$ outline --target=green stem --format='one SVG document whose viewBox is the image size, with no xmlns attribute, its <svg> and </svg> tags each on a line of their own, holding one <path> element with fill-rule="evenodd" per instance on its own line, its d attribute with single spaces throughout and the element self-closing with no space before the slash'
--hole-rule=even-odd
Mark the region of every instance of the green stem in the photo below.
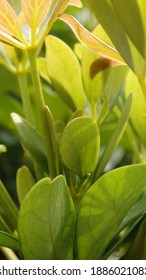
<svg viewBox="0 0 146 280">
<path fill-rule="evenodd" d="M 16 255 L 13 250 L 9 249 L 10 248 L 1 247 L 1 250 L 4 255 L 5 256 L 7 260 L 19 260 L 17 256 Z"/>
<path fill-rule="evenodd" d="M 42 133 L 44 132 L 43 125 L 43 113 L 42 113 L 44 109 L 45 104 L 44 101 L 40 79 L 37 67 L 37 52 L 33 49 L 28 52 L 28 53 L 30 64 L 31 72 L 34 88 L 34 100 L 36 107 L 36 114 L 35 125 L 38 130 Z"/>
<path fill-rule="evenodd" d="M 17 73 L 17 78 L 20 90 L 21 97 L 23 106 L 24 114 L 27 120 L 32 124 L 34 123 L 34 120 L 32 107 L 30 99 L 30 96 L 28 88 L 27 79 L 26 73 L 19 73 L 18 75 Z"/>
<path fill-rule="evenodd" d="M 51 179 L 52 178 L 54 178 L 58 173 L 56 166 L 57 166 L 55 158 L 53 149 L 52 148 L 53 142 L 52 135 L 50 135 L 50 126 L 49 122 L 50 122 L 49 112 L 46 108 L 45 104 L 41 85 L 40 78 L 37 65 L 37 54 L 36 50 L 31 49 L 28 53 L 30 63 L 31 71 L 32 78 L 34 87 L 34 97 L 36 104 L 36 108 L 39 125 L 39 128 L 36 122 L 36 126 L 40 131 L 44 137 L 46 146 L 46 151 L 48 163 L 48 167 Z"/>
</svg>

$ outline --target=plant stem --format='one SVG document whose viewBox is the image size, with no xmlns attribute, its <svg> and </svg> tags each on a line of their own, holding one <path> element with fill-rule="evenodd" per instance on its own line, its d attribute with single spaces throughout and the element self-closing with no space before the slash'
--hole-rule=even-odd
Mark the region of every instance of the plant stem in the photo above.
<svg viewBox="0 0 146 280">
<path fill-rule="evenodd" d="M 19 260 L 17 256 L 16 255 L 13 250 L 9 249 L 10 248 L 1 247 L 1 250 L 4 255 L 5 256 L 7 260 Z"/>
<path fill-rule="evenodd" d="M 36 107 L 36 115 L 37 119 L 35 121 L 36 129 L 37 127 L 39 131 L 44 134 L 43 123 L 43 112 L 45 104 L 44 101 L 42 90 L 41 86 L 40 79 L 37 67 L 37 52 L 33 49 L 28 52 L 28 53 L 30 64 L 31 72 L 34 88 L 34 99 Z"/>
<path fill-rule="evenodd" d="M 36 104 L 36 108 L 39 125 L 39 128 L 37 124 L 36 122 L 36 128 L 38 128 L 44 137 L 46 146 L 46 152 L 48 163 L 48 167 L 51 179 L 52 178 L 56 177 L 58 174 L 56 161 L 54 153 L 54 149 L 51 148 L 54 144 L 55 139 L 54 139 L 52 134 L 50 135 L 52 131 L 50 122 L 51 118 L 50 114 L 45 105 L 39 74 L 37 64 L 37 54 L 36 50 L 31 49 L 28 53 L 30 63 L 31 71 L 32 78 L 34 87 L 34 97 Z"/>
<path fill-rule="evenodd" d="M 17 73 L 17 78 L 20 90 L 21 97 L 23 106 L 24 114 L 27 120 L 32 124 L 34 123 L 34 119 L 32 107 L 30 99 L 30 96 L 28 88 L 27 79 L 26 73 L 19 73 L 18 75 Z"/>
</svg>

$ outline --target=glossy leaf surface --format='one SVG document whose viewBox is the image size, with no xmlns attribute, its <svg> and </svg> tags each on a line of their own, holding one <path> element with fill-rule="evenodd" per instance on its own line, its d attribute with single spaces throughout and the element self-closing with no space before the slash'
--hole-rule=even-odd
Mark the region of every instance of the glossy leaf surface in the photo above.
<svg viewBox="0 0 146 280">
<path fill-rule="evenodd" d="M 123 23 L 121 21 L 121 17 L 123 17 L 122 21 L 126 21 L 126 25 L 130 25 L 131 21 L 136 24 L 139 19 L 139 16 L 138 18 L 133 16 L 131 12 L 129 15 L 126 9 L 126 14 L 123 15 L 118 5 L 118 10 L 119 15 L 121 13 L 120 18 L 119 17 L 116 12 L 111 2 L 113 1 L 105 0 L 95 0 L 97 1 L 91 0 L 84 0 L 84 1 L 95 15 L 97 19 L 103 27 L 106 32 L 114 44 L 116 48 L 129 66 L 138 76 L 140 76 L 144 74 L 144 68 L 145 62 L 138 50 L 130 39 L 128 35 L 125 30 Z M 135 6 L 135 2 L 139 2 L 140 3 L 142 1 L 127 1 L 119 0 L 118 3 L 126 8 L 127 8 L 127 5 L 131 10 Z M 134 30 L 133 26 L 132 24 L 129 28 Z M 126 18 L 131 18 L 130 22 L 126 20 L 128 19 Z M 141 32 L 141 29 L 139 29 L 139 32 Z M 136 37 L 136 33 L 134 36 Z M 136 12 L 139 13 L 139 11 Z M 145 2 L 144 0 L 143 3 Z M 131 9 L 130 7 L 131 4 Z"/>
<path fill-rule="evenodd" d="M 18 230 L 22 249 L 22 252 L 25 259 L 55 260 L 64 259 L 72 259 L 73 257 L 74 226 L 75 220 L 73 203 L 71 199 L 69 191 L 63 176 L 59 176 L 51 182 L 49 178 L 43 179 L 36 184 L 30 192 L 22 204 L 20 211 L 18 226 Z"/>
<path fill-rule="evenodd" d="M 64 163 L 69 169 L 76 173 L 80 176 L 83 177 L 94 170 L 98 160 L 98 156 L 100 143 L 99 131 L 97 125 L 91 118 L 85 117 L 80 117 L 71 121 L 66 128 L 63 133 L 61 141 L 61 156 Z"/>
<path fill-rule="evenodd" d="M 146 185 L 146 164 L 138 164 L 136 165 L 127 166 L 113 170 L 107 173 L 94 183 L 91 187 L 87 192 L 81 202 L 79 209 L 77 220 L 77 230 L 76 234 L 77 238 L 78 255 L 78 259 L 101 259 L 104 251 L 113 237 L 117 229 L 127 213 L 137 200 L 140 196 L 144 189 Z"/>
<path fill-rule="evenodd" d="M 102 56 L 115 61 L 121 65 L 125 63 L 124 62 L 122 58 L 117 51 L 106 44 L 96 37 L 91 33 L 87 30 L 81 25 L 79 23 L 76 19 L 68 14 L 62 14 L 64 15 L 60 15 L 59 18 L 67 23 L 71 28 L 75 34 L 78 39 L 87 47 L 94 52 Z"/>
<path fill-rule="evenodd" d="M 37 161 L 40 166 L 42 166 L 42 169 L 46 170 L 47 167 L 46 156 L 44 141 L 41 135 L 36 131 L 34 127 L 32 127 L 30 123 L 25 120 L 25 119 L 14 113 L 11 114 L 13 120 L 15 124 L 21 141 L 23 145 L 33 158 L 33 159 Z"/>
<path fill-rule="evenodd" d="M 64 42 L 57 38 L 52 36 L 48 36 L 46 39 L 46 47 L 47 51 L 46 55 L 47 61 L 47 68 L 49 76 L 56 90 L 65 103 L 72 109 L 79 108 L 84 108 L 85 102 L 85 96 L 81 75 L 81 71 L 79 63 L 76 57 L 73 52 Z"/>
</svg>

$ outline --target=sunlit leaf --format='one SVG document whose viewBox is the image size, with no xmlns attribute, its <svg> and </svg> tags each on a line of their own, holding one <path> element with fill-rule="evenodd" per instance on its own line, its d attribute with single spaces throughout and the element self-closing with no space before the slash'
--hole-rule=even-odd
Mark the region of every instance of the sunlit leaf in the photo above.
<svg viewBox="0 0 146 280">
<path fill-rule="evenodd" d="M 24 49 L 25 47 L 22 43 L 17 40 L 9 35 L 10 34 L 4 33 L 0 28 L 0 41 L 7 44 L 11 46 L 13 46 L 17 47 L 21 49 Z"/>
<path fill-rule="evenodd" d="M 108 108 L 113 104 L 115 99 L 119 93 L 123 83 L 124 83 L 126 74 L 128 70 L 126 66 L 122 65 L 121 66 L 117 65 L 117 62 L 100 56 L 93 52 L 91 52 L 88 48 L 84 47 L 81 60 L 82 73 L 83 79 L 86 95 L 90 103 L 99 101 L 97 100 L 102 96 L 107 104 L 107 108 L 106 112 L 108 112 Z M 107 44 L 113 47 L 113 45 L 111 41 L 100 25 L 98 25 L 93 32 L 94 35 L 99 38 Z"/>
<path fill-rule="evenodd" d="M 90 173 L 95 169 L 98 159 L 99 150 L 100 142 L 99 131 L 97 125 L 91 118 L 85 117 L 80 117 L 71 121 L 65 129 L 62 136 L 61 141 L 61 146 L 60 148 L 61 152 L 61 156 L 64 163 L 68 168 L 80 176 L 83 177 L 89 173 Z"/>
<path fill-rule="evenodd" d="M 143 75 L 145 70 L 145 62 L 141 55 L 138 51 L 135 46 L 131 41 L 129 37 L 126 33 L 123 25 L 115 12 L 115 11 L 111 3 L 111 1 L 107 0 L 84 0 L 85 4 L 87 4 L 93 13 L 108 35 L 123 58 L 132 70 L 139 76 Z M 123 21 L 125 20 L 125 16 L 130 18 L 131 16 L 132 18 L 131 12 L 129 15 L 126 9 L 126 14 L 123 16 L 123 14 L 118 6 L 119 11 L 117 12 L 122 14 L 121 15 Z M 120 1 L 121 5 L 125 5 L 125 7 L 130 6 L 131 0 L 127 5 L 127 1 L 126 0 L 126 4 L 124 0 Z M 135 1 L 132 1 L 132 2 L 131 6 L 134 3 L 135 6 Z M 136 18 L 131 19 L 136 22 Z M 134 30 L 133 25 L 130 28 Z M 141 40 L 139 40 L 139 45 L 141 42 Z M 138 1 L 139 3 L 142 1 Z M 144 0 L 143 3 L 145 2 Z M 138 40 L 139 36 L 137 39 Z"/>
<path fill-rule="evenodd" d="M 79 40 L 87 47 L 94 52 L 109 59 L 116 61 L 120 64 L 119 65 L 125 64 L 122 58 L 117 51 L 103 42 L 88 31 L 81 25 L 79 23 L 76 19 L 68 14 L 62 14 L 64 15 L 60 15 L 59 18 L 67 23 L 71 28 Z"/>
<path fill-rule="evenodd" d="M 130 209 L 134 204 L 140 196 L 144 189 L 146 185 L 146 164 L 138 164 L 134 165 L 127 166 L 113 170 L 107 173 L 94 183 L 84 196 L 81 202 L 78 213 L 77 222 L 77 230 L 76 234 L 77 238 L 78 259 L 94 260 L 101 259 L 104 251 L 114 236 L 115 232 L 118 228 L 123 219 Z"/>
<path fill-rule="evenodd" d="M 72 50 L 62 41 L 56 37 L 52 36 L 48 36 L 46 39 L 46 51 L 47 67 L 48 73 L 54 87 L 60 96 L 67 105 L 73 110 L 77 108 L 84 108 L 85 104 L 85 99 L 86 99 L 82 81 L 81 72 L 81 70 L 79 62 Z"/>
<path fill-rule="evenodd" d="M 128 35 L 129 37 L 143 57 L 146 58 L 146 40 L 145 42 L 146 36 L 146 25 L 145 20 L 146 8 L 146 4 L 145 0 L 144 1 L 134 0 L 136 1 L 130 0 L 110 0 L 115 13 L 119 19 L 125 31 Z"/>
<path fill-rule="evenodd" d="M 44 178 L 35 185 L 29 193 L 26 198 L 23 202 L 21 206 L 18 224 L 18 231 L 22 249 L 22 252 L 25 259 L 55 260 L 64 259 L 73 259 L 74 226 L 75 220 L 74 208 L 72 200 L 69 191 L 68 187 L 63 176 L 59 176 L 52 181 L 48 178 Z"/>
<path fill-rule="evenodd" d="M 17 129 L 21 142 L 26 150 L 27 150 L 32 157 L 38 164 L 41 170 L 47 170 L 46 153 L 45 149 L 44 140 L 39 132 L 28 122 L 25 119 L 14 113 L 11 114 L 14 123 L 15 123 Z"/>
<path fill-rule="evenodd" d="M 39 27 L 44 20 L 49 10 L 51 4 L 51 0 L 21 0 L 21 3 L 22 7 L 26 22 L 30 27 L 34 28 L 35 25 L 35 28 Z"/>
<path fill-rule="evenodd" d="M 19 34 L 21 38 L 21 27 L 19 23 L 18 18 L 14 11 L 10 5 L 6 0 L 1 0 L 0 3 L 0 29 L 5 32 L 14 36 L 19 37 Z"/>
</svg>

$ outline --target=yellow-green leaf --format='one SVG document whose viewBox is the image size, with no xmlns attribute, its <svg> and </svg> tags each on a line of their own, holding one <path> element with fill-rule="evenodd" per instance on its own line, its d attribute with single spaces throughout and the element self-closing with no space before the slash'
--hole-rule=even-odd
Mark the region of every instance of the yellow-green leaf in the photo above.
<svg viewBox="0 0 146 280">
<path fill-rule="evenodd" d="M 6 0 L 1 0 L 0 3 L 0 31 L 6 32 L 6 34 L 10 34 L 17 38 L 20 38 L 21 36 L 21 27 L 19 23 L 18 18 L 15 12 L 10 5 Z"/>
<path fill-rule="evenodd" d="M 67 23 L 73 31 L 78 39 L 87 47 L 94 52 L 102 56 L 117 62 L 119 63 L 119 65 L 125 64 L 122 58 L 118 52 L 114 49 L 105 43 L 100 40 L 100 39 L 96 37 L 91 33 L 84 28 L 76 19 L 68 14 L 62 14 L 64 15 L 60 15 L 59 18 Z"/>
<path fill-rule="evenodd" d="M 26 22 L 30 27 L 34 27 L 35 26 L 36 28 L 40 26 L 44 20 L 49 10 L 51 4 L 51 0 L 21 0 L 22 10 L 23 10 Z"/>
</svg>

